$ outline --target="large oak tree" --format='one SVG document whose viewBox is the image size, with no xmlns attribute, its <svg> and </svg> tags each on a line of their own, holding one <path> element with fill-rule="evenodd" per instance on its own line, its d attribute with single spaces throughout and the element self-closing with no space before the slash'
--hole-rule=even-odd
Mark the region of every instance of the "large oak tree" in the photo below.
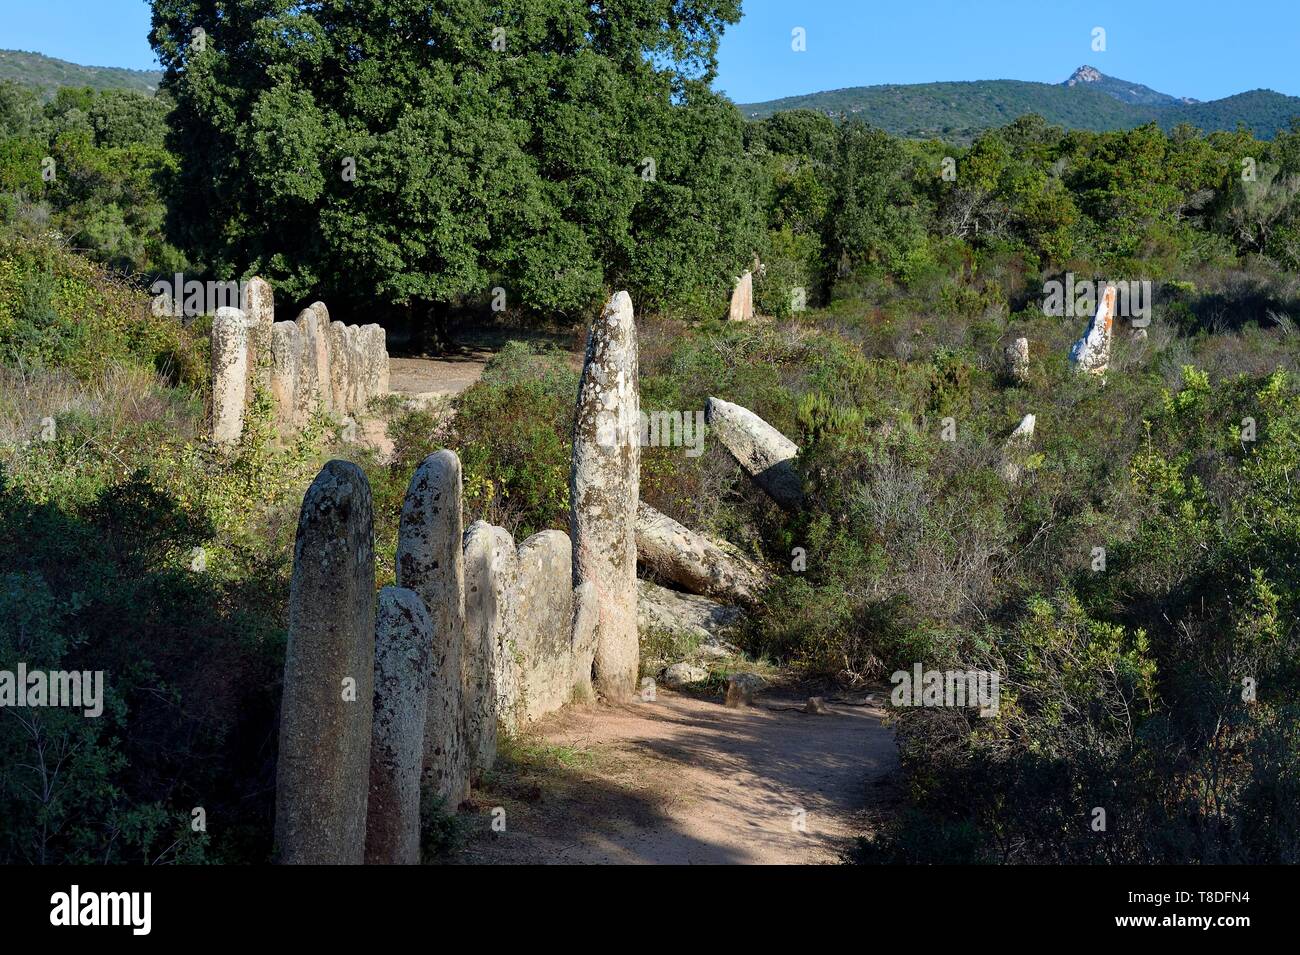
<svg viewBox="0 0 1300 955">
<path fill-rule="evenodd" d="M 731 279 L 758 249 L 761 221 L 743 145 L 743 120 L 733 105 L 710 90 L 721 30 L 741 15 L 737 0 L 155 0 L 153 41 L 176 103 L 170 145 L 182 159 L 170 226 L 174 239 L 217 274 L 265 274 L 290 299 L 321 295 L 355 306 L 424 308 L 487 299 L 500 284 L 510 304 L 561 315 L 581 314 L 615 286 L 629 288 L 641 307 L 720 312 Z"/>
</svg>

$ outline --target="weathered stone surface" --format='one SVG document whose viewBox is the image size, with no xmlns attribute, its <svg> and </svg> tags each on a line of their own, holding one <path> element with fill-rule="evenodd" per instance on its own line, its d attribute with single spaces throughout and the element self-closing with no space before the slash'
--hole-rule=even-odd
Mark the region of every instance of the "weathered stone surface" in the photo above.
<svg viewBox="0 0 1300 955">
<path fill-rule="evenodd" d="M 1015 383 L 1023 385 L 1029 381 L 1030 371 L 1030 354 L 1028 338 L 1019 337 L 1005 348 L 1006 374 Z"/>
<path fill-rule="evenodd" d="M 803 502 L 802 482 L 794 465 L 800 448 L 760 417 L 742 406 L 711 397 L 706 403 L 706 420 L 713 432 L 743 468 L 766 493 L 781 506 L 790 509 L 798 508 Z"/>
<path fill-rule="evenodd" d="M 736 282 L 730 302 L 728 319 L 732 321 L 748 321 L 754 319 L 753 290 L 753 273 L 747 270 Z"/>
<path fill-rule="evenodd" d="M 702 645 L 726 646 L 724 638 L 741 617 L 740 608 L 728 606 L 702 596 L 687 594 L 661 587 L 651 582 L 642 580 L 638 582 L 638 622 L 640 631 L 647 634 L 657 630 L 684 634 L 699 640 Z"/>
<path fill-rule="evenodd" d="M 338 321 L 332 321 L 328 327 L 328 339 L 330 359 L 330 372 L 329 383 L 331 408 L 341 414 L 354 409 L 356 404 L 355 400 L 354 387 L 356 367 L 360 362 L 354 358 L 355 325 L 353 328 L 352 341 L 349 340 L 348 326 Z"/>
<path fill-rule="evenodd" d="M 730 708 L 737 708 L 752 704 L 755 696 L 767 687 L 767 681 L 759 675 L 751 673 L 737 673 L 731 675 L 728 682 L 728 687 L 725 698 L 725 705 Z"/>
<path fill-rule="evenodd" d="M 678 662 L 665 668 L 662 675 L 662 680 L 665 685 L 671 688 L 679 688 L 707 680 L 710 672 L 701 665 L 684 662 Z"/>
<path fill-rule="evenodd" d="M 238 441 L 243 430 L 246 384 L 248 373 L 248 324 L 245 314 L 239 309 L 226 307 L 218 310 L 212 324 L 211 340 L 212 394 L 212 438 L 215 443 L 230 444 Z"/>
<path fill-rule="evenodd" d="M 1084 335 L 1073 347 L 1069 358 L 1077 371 L 1098 375 L 1104 374 L 1108 367 L 1112 339 L 1116 305 L 1116 288 L 1112 285 L 1105 285 L 1097 311 Z"/>
<path fill-rule="evenodd" d="M 244 283 L 243 294 L 249 329 L 248 352 L 248 375 L 247 400 L 251 401 L 256 388 L 270 390 L 273 359 L 272 354 L 272 330 L 274 323 L 274 297 L 272 288 L 264 279 L 255 276 Z"/>
<path fill-rule="evenodd" d="M 1008 438 L 1003 446 L 1003 459 L 1000 469 L 1001 476 L 1007 482 L 1013 484 L 1018 481 L 1023 467 L 1025 457 L 1031 444 L 1037 420 L 1033 414 L 1027 414 Z"/>
<path fill-rule="evenodd" d="M 369 864 L 418 864 L 420 860 L 420 788 L 425 723 L 432 672 L 431 649 L 433 636 L 432 623 L 423 601 L 411 590 L 387 586 L 379 592 L 376 612 L 373 715 L 365 860 Z"/>
<path fill-rule="evenodd" d="M 641 501 L 638 505 L 636 531 L 637 555 L 643 565 L 658 575 L 693 593 L 725 600 L 756 604 L 773 577 L 759 565 L 741 554 L 691 530 Z"/>
<path fill-rule="evenodd" d="M 493 544 L 493 580 L 497 587 L 496 597 L 501 618 L 501 625 L 493 650 L 492 669 L 494 689 L 494 710 L 498 721 L 512 732 L 522 725 L 520 697 L 520 673 L 517 634 L 516 591 L 518 571 L 518 551 L 512 535 L 503 528 L 492 526 Z"/>
<path fill-rule="evenodd" d="M 277 772 L 275 841 L 278 861 L 294 864 L 359 864 L 364 860 L 372 719 L 375 644 L 373 522 L 370 488 L 362 471 L 351 462 L 328 461 L 305 495 L 300 513 L 289 599 L 289 633 L 286 651 Z"/>
<path fill-rule="evenodd" d="M 513 580 L 501 572 L 510 563 L 497 560 L 498 528 L 483 521 L 476 521 L 465 531 L 463 544 L 466 652 L 464 663 L 464 706 L 466 717 L 467 748 L 471 769 L 480 771 L 490 769 L 495 761 L 497 741 L 497 700 L 496 687 L 497 655 L 501 653 L 509 622 L 507 616 Z M 513 542 L 507 533 L 503 545 L 514 551 Z"/>
<path fill-rule="evenodd" d="M 317 407 L 327 410 L 332 409 L 332 396 L 330 386 L 330 369 L 327 325 L 322 326 L 316 311 L 307 308 L 296 319 L 300 342 L 294 402 L 294 419 L 302 424 L 308 421 Z"/>
<path fill-rule="evenodd" d="M 527 538 L 519 548 L 515 595 L 516 648 L 520 667 L 519 683 L 521 719 L 525 725 L 569 702 L 574 694 L 572 547 L 568 536 L 557 530 L 546 530 Z"/>
<path fill-rule="evenodd" d="M 296 426 L 302 423 L 296 418 L 297 372 L 301 350 L 301 338 L 298 325 L 293 322 L 279 322 L 272 325 L 271 350 L 272 363 L 270 381 L 270 392 L 276 404 L 277 421 L 284 426 Z"/>
<path fill-rule="evenodd" d="M 636 622 L 636 508 L 639 497 L 639 393 L 637 343 L 631 298 L 621 291 L 611 298 L 590 330 L 577 404 L 571 483 L 570 527 L 573 539 L 573 586 L 591 581 L 596 589 L 599 617 L 594 665 L 596 689 L 610 700 L 630 700 L 637 684 L 639 651 Z"/>
<path fill-rule="evenodd" d="M 574 614 L 572 631 L 573 673 L 572 681 L 575 697 L 587 701 L 593 699 L 592 667 L 596 646 L 599 610 L 595 586 L 592 581 L 587 581 L 574 588 L 573 605 Z"/>
<path fill-rule="evenodd" d="M 317 407 L 341 417 L 363 413 L 371 399 L 389 392 L 389 361 L 384 330 L 377 325 L 358 326 L 329 321 L 327 308 L 319 301 L 301 312 L 295 322 L 274 323 L 265 328 L 265 368 L 259 372 L 277 405 L 277 420 L 286 427 L 304 427 Z M 249 288 L 249 298 L 266 303 L 258 307 L 263 315 L 273 315 L 269 285 L 254 279 Z M 250 321 L 251 330 L 261 328 Z M 250 357 L 255 351 L 250 343 Z"/>
<path fill-rule="evenodd" d="M 362 411 L 371 399 L 385 395 L 390 389 L 389 377 L 390 373 L 385 330 L 377 324 L 369 324 L 360 327 L 358 335 L 359 367 L 358 378 L 359 390 L 357 411 Z"/>
<path fill-rule="evenodd" d="M 462 555 L 462 472 L 458 457 L 447 449 L 426 457 L 411 479 L 401 513 L 396 564 L 397 584 L 418 594 L 428 608 L 433 627 L 433 677 L 430 689 L 425 734 L 424 779 L 435 795 L 443 799 L 446 810 L 454 811 L 468 795 L 469 769 L 463 701 L 463 662 L 465 655 L 464 577 Z"/>
</svg>

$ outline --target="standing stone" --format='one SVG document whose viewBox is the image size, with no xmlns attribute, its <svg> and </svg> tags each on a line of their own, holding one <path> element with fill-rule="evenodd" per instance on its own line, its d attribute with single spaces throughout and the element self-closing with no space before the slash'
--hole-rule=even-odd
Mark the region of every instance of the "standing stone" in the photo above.
<svg viewBox="0 0 1300 955">
<path fill-rule="evenodd" d="M 432 623 L 424 603 L 412 590 L 386 586 L 378 594 L 375 636 L 373 722 L 369 775 L 369 790 L 365 861 L 369 864 L 418 864 L 420 859 L 420 788 L 425 723 L 431 674 Z"/>
<path fill-rule="evenodd" d="M 495 715 L 502 725 L 512 732 L 518 730 L 522 724 L 516 596 L 518 573 L 518 552 L 512 535 L 503 528 L 493 526 L 493 579 L 496 586 L 496 597 L 501 623 L 493 649 L 492 670 Z"/>
<path fill-rule="evenodd" d="M 292 322 L 280 322 L 272 325 L 271 350 L 272 364 L 270 380 L 270 392 L 276 403 L 278 421 L 284 426 L 296 426 L 302 423 L 296 417 L 296 400 L 298 365 L 301 352 L 301 338 L 298 325 Z"/>
<path fill-rule="evenodd" d="M 444 811 L 453 812 L 468 795 L 469 769 L 463 701 L 463 662 L 465 655 L 465 614 L 462 551 L 462 474 L 460 461 L 453 451 L 441 450 L 427 457 L 412 477 L 401 512 L 396 564 L 397 584 L 416 592 L 428 608 L 433 628 L 433 676 L 428 700 L 423 767 L 425 784 L 444 802 Z"/>
<path fill-rule="evenodd" d="M 1007 376 L 1018 385 L 1028 384 L 1030 369 L 1030 356 L 1028 339 L 1024 337 L 1019 337 L 1005 348 L 1006 370 Z"/>
<path fill-rule="evenodd" d="M 803 502 L 802 482 L 795 466 L 799 447 L 753 412 L 741 406 L 710 397 L 706 405 L 706 420 L 713 432 L 753 480 L 777 503 L 788 510 L 798 508 Z"/>
<path fill-rule="evenodd" d="M 265 390 L 270 390 L 273 365 L 272 344 L 272 331 L 274 323 L 274 297 L 272 288 L 265 280 L 255 276 L 245 283 L 243 289 L 244 309 L 247 314 L 249 327 L 248 356 L 248 377 L 247 400 L 252 401 L 255 386 Z"/>
<path fill-rule="evenodd" d="M 359 375 L 360 379 L 359 398 L 361 406 L 358 410 L 363 410 L 372 398 L 381 397 L 389 392 L 389 358 L 386 347 L 386 333 L 380 325 L 368 324 L 359 329 L 357 345 L 359 353 Z"/>
<path fill-rule="evenodd" d="M 574 588 L 573 597 L 572 651 L 573 659 L 573 672 L 571 680 L 574 697 L 587 701 L 593 699 L 592 667 L 596 646 L 599 609 L 594 582 L 587 581 Z"/>
<path fill-rule="evenodd" d="M 1021 473 L 1026 454 L 1032 442 L 1036 424 L 1036 416 L 1027 413 L 1003 445 L 1003 458 L 1000 470 L 1001 477 L 1008 483 L 1013 484 L 1017 482 Z"/>
<path fill-rule="evenodd" d="M 298 526 L 289 599 L 289 631 L 285 663 L 277 771 L 275 840 L 279 862 L 294 864 L 359 864 L 364 860 L 374 684 L 375 644 L 373 524 L 371 490 L 362 471 L 349 462 L 328 461 L 304 496 Z"/>
<path fill-rule="evenodd" d="M 467 749 L 472 770 L 489 770 L 495 761 L 497 741 L 496 657 L 507 623 L 508 588 L 513 584 L 500 576 L 501 564 L 496 560 L 497 529 L 485 521 L 477 521 L 465 531 L 463 551 L 464 571 L 466 653 L 464 669 L 464 705 L 466 717 Z M 507 544 L 513 550 L 513 540 Z"/>
<path fill-rule="evenodd" d="M 599 610 L 598 636 L 594 662 L 596 689 L 612 701 L 632 698 L 640 668 L 636 618 L 636 509 L 639 496 L 639 394 L 637 342 L 631 299 L 627 292 L 618 292 L 608 302 L 589 332 L 577 403 L 572 467 L 570 483 L 573 586 L 589 581 L 595 585 Z"/>
<path fill-rule="evenodd" d="M 636 534 L 638 558 L 643 565 L 694 594 L 757 605 L 772 579 L 771 575 L 749 558 L 688 529 L 683 525 L 642 502 L 638 505 Z"/>
<path fill-rule="evenodd" d="M 1078 372 L 1102 375 L 1107 370 L 1113 334 L 1116 300 L 1116 287 L 1108 284 L 1104 288 L 1097 311 L 1084 335 L 1073 347 L 1070 354 L 1070 360 Z"/>
<path fill-rule="evenodd" d="M 305 309 L 296 320 L 299 330 L 300 346 L 295 395 L 295 420 L 305 424 L 318 407 L 332 411 L 332 400 L 329 353 L 328 324 L 322 324 L 316 311 L 312 309 Z"/>
<path fill-rule="evenodd" d="M 751 321 L 754 317 L 753 292 L 753 273 L 747 270 L 736 282 L 730 302 L 728 318 L 731 321 Z"/>
<path fill-rule="evenodd" d="M 520 693 L 522 704 L 522 720 L 526 724 L 560 708 L 571 700 L 574 694 L 574 658 L 572 642 L 573 609 L 572 548 L 568 535 L 556 530 L 546 530 L 532 536 L 519 546 L 516 590 L 516 637 L 520 668 Z"/>
<path fill-rule="evenodd" d="M 341 322 L 335 321 L 328 324 L 328 338 L 330 375 L 329 379 L 330 403 L 333 409 L 340 415 L 348 413 L 353 407 L 349 392 L 350 383 L 353 379 L 348 338 L 348 328 Z"/>
<path fill-rule="evenodd" d="M 243 429 L 246 383 L 248 368 L 248 324 L 244 313 L 237 308 L 223 307 L 217 311 L 212 324 L 211 340 L 212 394 L 212 439 L 219 444 L 230 444 L 239 441 Z"/>
</svg>

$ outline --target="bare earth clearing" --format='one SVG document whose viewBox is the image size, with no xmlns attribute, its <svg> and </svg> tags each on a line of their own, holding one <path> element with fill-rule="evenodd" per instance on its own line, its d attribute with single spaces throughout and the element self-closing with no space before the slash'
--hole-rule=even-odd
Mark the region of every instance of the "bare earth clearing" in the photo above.
<svg viewBox="0 0 1300 955">
<path fill-rule="evenodd" d="M 802 705 L 803 698 L 762 697 L 756 706 L 729 710 L 718 701 L 659 690 L 658 700 L 620 706 L 572 706 L 543 720 L 475 790 L 471 834 L 452 861 L 471 863 L 834 863 L 842 860 L 856 837 L 871 828 L 869 809 L 887 798 L 897 756 L 892 731 L 882 725 L 878 707 L 829 704 L 830 714 L 814 715 L 765 707 Z M 492 832 L 492 808 L 506 809 L 506 832 Z"/>
</svg>

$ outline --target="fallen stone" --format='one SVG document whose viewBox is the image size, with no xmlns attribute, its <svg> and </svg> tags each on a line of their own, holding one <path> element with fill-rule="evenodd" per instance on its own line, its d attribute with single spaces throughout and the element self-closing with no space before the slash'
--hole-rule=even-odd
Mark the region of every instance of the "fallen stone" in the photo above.
<svg viewBox="0 0 1300 955">
<path fill-rule="evenodd" d="M 217 311 L 212 324 L 211 337 L 212 403 L 212 439 L 219 444 L 238 443 L 244 424 L 245 392 L 248 375 L 248 323 L 245 315 L 240 309 L 224 307 Z"/>
<path fill-rule="evenodd" d="M 611 701 L 629 700 L 635 691 L 639 665 L 636 607 L 636 510 L 639 497 L 640 431 L 637 341 L 631 298 L 621 291 L 608 301 L 589 333 L 577 403 L 570 487 L 573 587 L 592 581 L 596 591 L 599 616 L 594 664 L 596 689 Z"/>
<path fill-rule="evenodd" d="M 425 724 L 432 667 L 430 656 L 433 636 L 432 623 L 423 601 L 411 590 L 387 586 L 379 591 L 376 617 L 373 719 L 370 764 L 366 857 L 367 864 L 418 864 L 420 860 L 420 788 Z"/>
<path fill-rule="evenodd" d="M 636 540 L 638 557 L 645 568 L 695 594 L 754 605 L 773 578 L 756 563 L 743 555 L 691 530 L 641 501 L 637 510 Z"/>
<path fill-rule="evenodd" d="M 397 584 L 418 594 L 428 609 L 433 628 L 433 673 L 428 701 L 423 764 L 424 783 L 443 804 L 445 810 L 453 813 L 468 795 L 469 769 L 463 696 L 463 662 L 466 656 L 464 584 L 462 553 L 462 473 L 458 457 L 447 449 L 428 456 L 415 472 L 408 487 L 400 519 L 396 566 Z"/>
<path fill-rule="evenodd" d="M 702 666 L 686 662 L 679 662 L 666 667 L 663 672 L 661 678 L 664 685 L 676 689 L 707 680 L 710 672 Z"/>
<path fill-rule="evenodd" d="M 737 651 L 723 638 L 738 621 L 741 615 L 741 610 L 697 595 L 687 594 L 661 587 L 651 582 L 638 580 L 638 622 L 640 631 L 644 636 L 657 631 L 666 631 L 698 641 L 704 655 L 712 655 L 707 647 L 718 647 L 723 657 Z"/>
<path fill-rule="evenodd" d="M 753 480 L 779 505 L 788 509 L 797 509 L 803 502 L 802 482 L 794 465 L 800 448 L 757 415 L 741 406 L 710 397 L 706 405 L 706 420 L 713 432 Z"/>
<path fill-rule="evenodd" d="M 738 708 L 745 705 L 751 705 L 756 695 L 766 688 L 768 682 L 757 674 L 749 673 L 733 673 L 729 678 L 725 701 L 725 705 L 730 708 Z"/>
<path fill-rule="evenodd" d="M 374 693 L 375 639 L 373 525 L 371 491 L 362 470 L 349 462 L 328 461 L 304 496 L 298 524 L 288 608 L 288 638 L 285 660 L 276 782 L 275 844 L 278 861 L 291 864 L 359 864 L 364 860 Z"/>
</svg>

